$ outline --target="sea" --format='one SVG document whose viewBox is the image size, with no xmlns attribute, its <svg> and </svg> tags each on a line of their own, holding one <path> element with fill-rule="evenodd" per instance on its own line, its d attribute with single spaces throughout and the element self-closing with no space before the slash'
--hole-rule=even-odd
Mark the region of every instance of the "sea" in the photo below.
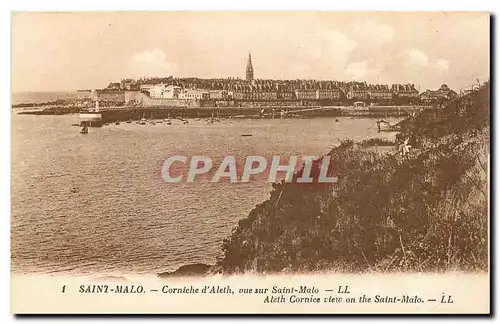
<svg viewBox="0 0 500 324">
<path fill-rule="evenodd" d="M 103 274 L 107 275 L 136 274 L 151 274 L 174 270 L 180 266 L 195 263 L 213 264 L 221 253 L 221 243 L 253 208 L 268 199 L 273 185 L 261 178 L 247 183 L 211 182 L 205 176 L 194 182 L 166 183 L 161 175 L 164 160 L 175 155 L 190 157 L 196 155 L 212 157 L 215 168 L 225 156 L 232 155 L 241 158 L 252 155 L 272 156 L 279 155 L 323 155 L 345 139 L 360 140 L 372 137 L 393 139 L 394 134 L 377 132 L 374 119 L 349 117 L 294 119 L 258 119 L 222 120 L 218 123 L 208 124 L 204 121 L 191 119 L 187 125 L 176 119 L 172 124 L 140 125 L 133 122 L 116 124 L 90 129 L 88 134 L 82 135 L 79 127 L 73 126 L 77 121 L 77 115 L 48 116 L 20 115 L 12 111 L 11 256 L 11 271 L 18 274 Z"/>
<path fill-rule="evenodd" d="M 30 103 L 34 103 L 49 102 L 54 101 L 58 99 L 76 99 L 77 95 L 77 91 L 55 92 L 36 92 L 30 91 L 32 92 L 13 92 L 11 95 L 11 104 L 13 105 L 17 104 Z"/>
</svg>

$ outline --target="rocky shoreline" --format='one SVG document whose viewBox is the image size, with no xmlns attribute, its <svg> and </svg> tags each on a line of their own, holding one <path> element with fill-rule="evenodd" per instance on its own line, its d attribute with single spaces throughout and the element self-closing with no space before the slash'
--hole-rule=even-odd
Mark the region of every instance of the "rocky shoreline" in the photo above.
<svg viewBox="0 0 500 324">
<path fill-rule="evenodd" d="M 201 263 L 194 264 L 190 264 L 179 267 L 177 270 L 170 272 L 166 272 L 158 273 L 158 277 L 163 278 L 177 277 L 196 276 L 203 276 L 209 274 L 211 269 L 213 268 L 213 265 L 209 265 Z"/>
</svg>

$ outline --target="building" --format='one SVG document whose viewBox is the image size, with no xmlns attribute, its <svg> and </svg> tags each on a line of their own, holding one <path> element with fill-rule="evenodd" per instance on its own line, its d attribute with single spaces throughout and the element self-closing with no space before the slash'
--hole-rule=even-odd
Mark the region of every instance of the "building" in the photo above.
<svg viewBox="0 0 500 324">
<path fill-rule="evenodd" d="M 86 89 L 84 90 L 77 90 L 77 99 L 80 100 L 89 100 L 93 99 L 93 97 L 92 90 Z"/>
<path fill-rule="evenodd" d="M 228 98 L 228 92 L 225 90 L 209 90 L 209 98 L 213 100 L 223 100 Z"/>
<path fill-rule="evenodd" d="M 154 87 L 154 85 L 152 84 L 142 84 L 141 86 L 140 84 L 139 90 L 142 92 L 149 92 L 150 89 Z"/>
<path fill-rule="evenodd" d="M 288 90 L 282 90 L 277 93 L 278 99 L 283 100 L 293 100 L 295 99 L 295 95 L 294 91 Z"/>
<path fill-rule="evenodd" d="M 316 99 L 323 100 L 327 100 L 340 99 L 342 94 L 341 90 L 337 88 L 334 88 L 330 89 L 320 89 L 316 90 Z"/>
<path fill-rule="evenodd" d="M 273 90 L 267 89 L 258 89 L 256 90 L 252 90 L 249 94 L 249 99 L 258 101 L 265 100 L 276 100 L 277 98 L 277 92 Z"/>
<path fill-rule="evenodd" d="M 150 87 L 148 91 L 149 93 L 150 98 L 155 99 L 179 99 L 181 92 L 181 87 L 172 85 L 157 84 L 156 86 Z"/>
<path fill-rule="evenodd" d="M 249 52 L 248 59 L 246 67 L 246 81 L 250 82 L 253 81 L 254 77 L 254 72 L 251 58 L 251 54 Z"/>
<path fill-rule="evenodd" d="M 232 86 L 228 92 L 228 98 L 238 100 L 251 100 L 252 96 L 251 91 L 251 86 L 243 84 L 237 84 L 233 86 Z"/>
<path fill-rule="evenodd" d="M 190 100 L 207 100 L 211 97 L 208 91 L 199 89 L 187 89 L 180 93 L 179 98 L 179 99 Z"/>
<path fill-rule="evenodd" d="M 437 90 L 432 90 L 428 89 L 420 95 L 420 98 L 423 102 L 428 103 L 443 101 L 453 99 L 457 97 L 457 93 L 449 88 L 446 84 L 444 84 Z"/>
<path fill-rule="evenodd" d="M 129 90 L 127 91 L 133 90 L 137 90 L 138 88 L 136 85 L 136 81 L 132 79 L 125 79 L 120 82 L 120 89 L 123 90 Z"/>
<path fill-rule="evenodd" d="M 298 100 L 315 100 L 317 95 L 316 90 L 310 89 L 296 89 L 295 92 L 295 98 Z"/>
<path fill-rule="evenodd" d="M 163 97 L 163 92 L 165 91 L 166 87 L 164 84 L 158 84 L 156 85 L 155 85 L 148 90 L 150 98 L 155 99 L 162 99 Z"/>
<path fill-rule="evenodd" d="M 391 91 L 397 98 L 402 99 L 414 99 L 419 98 L 419 93 L 418 91 L 413 84 L 393 84 L 391 88 Z"/>
<path fill-rule="evenodd" d="M 107 102 L 120 103 L 124 103 L 125 101 L 125 91 L 111 89 L 105 88 L 107 89 L 96 89 L 94 93 L 94 100 L 99 101 Z"/>
<path fill-rule="evenodd" d="M 347 91 L 346 97 L 349 99 L 354 100 L 365 100 L 369 98 L 369 95 L 368 90 L 366 85 L 354 84 L 355 85 L 350 85 Z"/>
<path fill-rule="evenodd" d="M 179 99 L 179 98 L 181 91 L 181 87 L 172 85 L 169 85 L 164 88 L 161 98 L 164 99 Z"/>
<path fill-rule="evenodd" d="M 376 101 L 391 101 L 393 96 L 393 95 L 391 91 L 388 86 L 389 85 L 370 85 L 368 88 L 368 94 L 370 99 Z"/>
</svg>

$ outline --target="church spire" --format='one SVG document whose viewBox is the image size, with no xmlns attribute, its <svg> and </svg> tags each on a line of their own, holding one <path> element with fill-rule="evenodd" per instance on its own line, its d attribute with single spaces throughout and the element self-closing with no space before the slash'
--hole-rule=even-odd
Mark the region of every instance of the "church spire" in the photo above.
<svg viewBox="0 0 500 324">
<path fill-rule="evenodd" d="M 248 81 L 252 81 L 254 77 L 253 71 L 253 67 L 251 59 L 251 55 L 249 52 L 248 59 L 246 67 L 246 80 Z"/>
</svg>

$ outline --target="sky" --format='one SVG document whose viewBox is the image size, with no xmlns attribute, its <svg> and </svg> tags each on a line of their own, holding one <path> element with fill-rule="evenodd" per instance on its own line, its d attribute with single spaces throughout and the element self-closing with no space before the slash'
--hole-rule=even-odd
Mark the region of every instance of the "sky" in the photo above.
<svg viewBox="0 0 500 324">
<path fill-rule="evenodd" d="M 377 84 L 412 83 L 421 91 L 438 88 L 444 82 L 457 91 L 490 77 L 490 17 L 488 12 L 373 12 L 280 11 L 272 12 L 219 12 L 215 11 L 199 12 L 180 11 L 173 12 L 13 12 L 11 18 L 11 88 L 13 92 L 28 91 L 69 91 L 106 87 L 109 82 L 149 76 L 199 77 L 203 78 L 236 77 L 244 78 L 248 53 L 251 52 L 255 79 L 312 79 L 345 81 L 354 80 Z"/>
</svg>

